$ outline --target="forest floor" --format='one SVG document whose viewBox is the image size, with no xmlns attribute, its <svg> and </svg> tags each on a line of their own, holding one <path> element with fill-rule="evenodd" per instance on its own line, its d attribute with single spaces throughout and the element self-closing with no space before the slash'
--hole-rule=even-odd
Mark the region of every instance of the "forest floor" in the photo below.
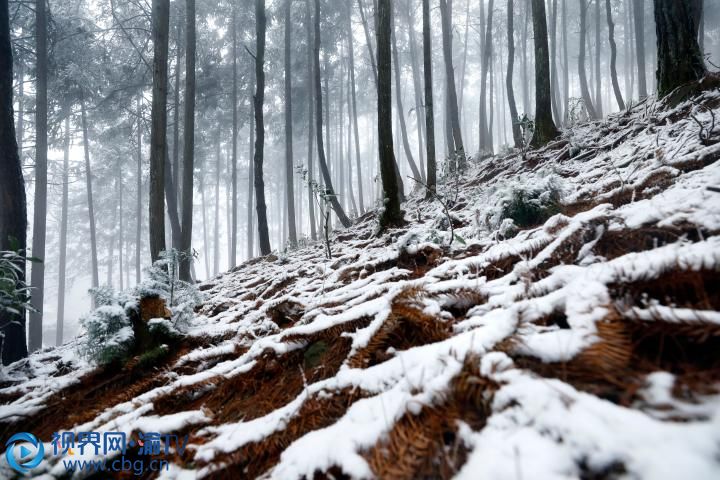
<svg viewBox="0 0 720 480">
<path fill-rule="evenodd" d="M 720 138 L 720 92 L 713 91 L 672 108 L 650 99 L 603 120 L 577 125 L 543 149 L 473 162 L 463 177 L 447 180 L 442 192 L 448 211 L 416 191 L 404 206 L 408 226 L 378 235 L 375 213 L 364 214 L 350 229 L 335 232 L 329 261 L 321 242 L 286 254 L 254 259 L 201 285 L 205 297 L 190 334 L 153 368 L 141 368 L 133 361 L 120 371 L 93 368 L 77 358 L 72 345 L 42 351 L 8 368 L 0 393 L 0 440 L 17 431 L 30 431 L 47 442 L 55 431 L 163 432 L 190 436 L 186 452 L 170 454 L 171 466 L 160 478 L 446 478 L 718 478 L 720 474 Z M 48 442 L 45 461 L 33 471 L 51 478 L 67 475 Z M 513 210 L 516 226 L 504 219 Z"/>
</svg>

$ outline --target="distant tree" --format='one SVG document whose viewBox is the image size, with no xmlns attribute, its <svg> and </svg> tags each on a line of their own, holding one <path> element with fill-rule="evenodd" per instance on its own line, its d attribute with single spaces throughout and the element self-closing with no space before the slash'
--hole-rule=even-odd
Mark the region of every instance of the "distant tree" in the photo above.
<svg viewBox="0 0 720 480">
<path fill-rule="evenodd" d="M 320 47 L 321 43 L 320 22 L 320 0 L 315 0 L 314 35 L 314 48 L 313 52 L 314 70 L 314 84 L 316 131 L 316 140 L 318 151 L 318 160 L 324 183 L 324 195 L 328 200 L 336 215 L 343 226 L 347 228 L 352 224 L 337 199 L 326 160 L 323 136 L 323 117 L 322 86 L 320 70 Z"/>
<path fill-rule="evenodd" d="M 15 249 L 24 250 L 26 245 L 27 218 L 25 188 L 15 133 L 13 103 L 13 62 L 10 33 L 8 0 L 0 0 L 0 173 L 0 230 L 0 251 L 6 251 Z M 8 364 L 21 359 L 27 356 L 25 311 L 17 313 L 0 309 L 0 340 L 2 357 L 1 364 Z M 18 271 L 16 287 L 25 279 L 25 261 L 17 262 Z"/>
<path fill-rule="evenodd" d="M 531 0 L 532 9 L 535 56 L 535 84 L 536 88 L 535 121 L 535 129 L 532 144 L 537 147 L 545 144 L 559 135 L 552 116 L 550 79 L 547 25 L 544 0 Z"/>
<path fill-rule="evenodd" d="M 152 0 L 152 27 L 154 51 L 151 124 L 150 159 L 149 227 L 151 257 L 153 262 L 160 260 L 160 253 L 166 249 L 165 242 L 165 228 L 164 187 L 166 174 L 165 167 L 167 160 L 167 97 L 168 77 L 167 73 L 169 20 L 169 0 Z"/>
<path fill-rule="evenodd" d="M 513 0 L 507 0 L 507 26 L 508 48 L 508 59 L 506 81 L 507 96 L 512 125 L 512 130 L 514 146 L 519 149 L 522 145 L 521 132 L 514 92 L 513 81 L 513 75 L 515 51 L 514 38 L 514 12 L 513 10 L 514 4 Z"/>
<path fill-rule="evenodd" d="M 376 37 L 378 70 L 378 122 L 377 126 L 378 130 L 379 156 L 383 193 L 384 206 L 380 218 L 380 228 L 401 224 L 403 218 L 398 195 L 399 187 L 395 170 L 395 158 L 393 146 L 392 113 L 392 57 L 391 53 L 392 19 L 392 9 L 391 0 L 379 0 Z"/>
<path fill-rule="evenodd" d="M 266 16 L 264 0 L 256 0 L 255 6 L 256 22 L 256 49 L 255 58 L 256 92 L 254 98 L 254 111 L 256 131 L 254 163 L 254 181 L 256 200 L 256 205 L 259 239 L 259 244 L 261 255 L 268 255 L 271 251 L 268 228 L 265 198 L 265 189 L 263 173 L 265 129 L 263 109 L 265 96 L 265 78 L 264 67 L 266 36 Z"/>
<path fill-rule="evenodd" d="M 681 2 L 674 0 L 654 0 L 658 53 L 657 78 L 659 96 L 664 96 L 680 85 L 700 79 L 705 75 L 706 71 L 702 52 L 698 42 L 698 33 L 703 7 L 702 0 L 685 0 Z"/>
<path fill-rule="evenodd" d="M 611 80 L 616 101 L 620 110 L 625 110 L 625 105 L 620 88 L 618 80 L 616 64 L 617 54 L 617 48 L 614 33 L 614 24 L 612 15 L 611 0 L 606 0 L 606 16 L 608 27 L 608 35 L 611 51 L 610 69 L 611 71 Z"/>
<path fill-rule="evenodd" d="M 635 40 L 636 64 L 638 72 L 638 93 L 641 99 L 648 96 L 646 79 L 645 48 L 645 28 L 644 24 L 645 16 L 644 8 L 645 0 L 631 0 L 633 4 L 633 12 L 635 36 Z"/>
<path fill-rule="evenodd" d="M 587 0 L 578 0 L 580 5 L 580 42 L 578 60 L 578 71 L 582 98 L 588 113 L 591 118 L 598 118 L 590 92 L 588 85 L 586 68 L 585 67 L 585 55 L 587 39 Z"/>
<path fill-rule="evenodd" d="M 487 78 L 492 56 L 492 39 L 493 17 L 493 0 L 489 0 L 488 8 L 487 23 L 484 27 L 485 35 L 481 57 L 481 74 L 480 97 L 480 107 L 479 148 L 481 152 L 493 152 L 493 146 L 492 133 L 489 128 L 487 110 Z M 480 8 L 484 8 L 483 2 L 481 2 Z"/>
<path fill-rule="evenodd" d="M 455 167 L 460 169 L 464 168 L 465 162 L 465 153 L 459 120 L 457 97 L 455 85 L 455 81 L 452 52 L 452 22 L 447 0 L 440 0 L 440 6 L 442 29 L 444 65 L 447 82 L 448 108 L 449 121 L 452 133 L 452 140 L 454 144 L 453 158 L 452 160 Z"/>
</svg>

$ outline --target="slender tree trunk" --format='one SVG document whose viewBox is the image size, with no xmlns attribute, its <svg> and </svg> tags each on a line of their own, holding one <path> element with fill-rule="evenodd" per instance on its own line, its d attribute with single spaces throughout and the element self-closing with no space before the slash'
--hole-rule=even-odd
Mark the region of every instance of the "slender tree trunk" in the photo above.
<svg viewBox="0 0 720 480">
<path fill-rule="evenodd" d="M 706 72 L 703 55 L 698 42 L 698 31 L 703 8 L 702 0 L 686 0 L 682 2 L 671 0 L 654 0 L 654 7 L 658 50 L 657 73 L 658 95 L 661 97 L 667 95 L 680 85 L 698 80 L 704 76 Z"/>
<path fill-rule="evenodd" d="M 321 42 L 320 29 L 320 0 L 315 0 L 314 37 L 314 79 L 316 110 L 316 138 L 318 149 L 319 164 L 324 181 L 324 190 L 335 213 L 342 225 L 347 228 L 351 224 L 340 204 L 334 191 L 329 170 L 326 161 L 323 138 L 323 121 L 322 90 L 320 70 L 320 46 Z"/>
<path fill-rule="evenodd" d="M 70 129 L 70 106 L 66 106 L 66 115 L 64 125 L 64 149 L 62 179 L 62 189 L 60 231 L 59 247 L 58 290 L 58 299 L 56 329 L 56 345 L 63 345 L 63 339 L 65 300 L 66 272 L 67 229 L 68 221 L 68 193 L 69 171 Z"/>
<path fill-rule="evenodd" d="M 123 254 L 124 236 L 123 207 L 124 209 L 124 188 L 122 180 L 122 171 L 120 162 L 118 160 L 117 165 L 117 178 L 118 212 L 118 257 L 119 279 L 119 290 L 123 292 L 124 288 L 123 280 L 124 274 Z"/>
<path fill-rule="evenodd" d="M 552 5 L 550 35 L 550 40 L 551 48 L 550 55 L 552 84 L 551 82 L 552 96 L 552 107 L 555 120 L 558 124 L 562 122 L 562 113 L 560 108 L 558 75 L 557 64 L 557 0 L 552 0 Z"/>
<path fill-rule="evenodd" d="M 567 0 L 562 0 L 562 18 L 563 16 L 562 25 L 563 47 L 563 62 L 564 66 L 563 77 L 563 81 L 564 123 L 568 123 L 569 113 L 570 83 L 569 71 L 570 69 L 569 63 L 568 46 L 567 11 Z"/>
<path fill-rule="evenodd" d="M 313 113 L 314 105 L 314 88 L 308 88 L 308 137 L 307 141 L 308 153 L 307 155 L 308 207 L 311 238 L 313 241 L 317 239 L 316 220 L 313 188 L 314 182 L 314 155 L 313 151 L 314 143 L 314 117 Z M 306 0 L 306 28 L 308 52 L 307 64 L 308 85 L 314 85 L 314 78 L 313 71 L 314 59 L 313 26 L 311 0 Z M 352 72 L 354 79 L 354 68 Z"/>
<path fill-rule="evenodd" d="M 454 72 L 452 61 L 452 53 L 451 20 L 447 0 L 440 0 L 440 9 L 442 20 L 442 30 L 444 61 L 447 81 L 447 85 L 450 122 L 452 130 L 452 134 L 454 145 L 454 150 L 455 164 L 458 169 L 464 169 L 466 161 L 459 120 L 457 98 L 455 87 Z"/>
<path fill-rule="evenodd" d="M 464 123 L 463 120 L 464 94 L 468 51 L 469 23 L 470 0 L 466 0 L 466 10 L 465 21 L 462 64 L 459 82 L 459 87 L 460 91 L 459 98 L 459 115 L 461 123 Z M 466 134 L 464 138 L 468 138 Z"/>
<path fill-rule="evenodd" d="M 17 124 L 17 137 L 18 153 L 21 165 L 24 165 L 23 143 L 24 137 L 24 111 L 25 107 L 24 80 L 24 62 L 20 61 L 18 64 L 18 71 L 17 75 L 18 81 L 18 101 Z"/>
<path fill-rule="evenodd" d="M 357 0 L 359 10 L 360 14 L 366 39 L 367 47 L 373 75 L 375 81 L 375 85 L 377 86 L 378 78 L 377 66 L 375 58 L 373 51 L 373 47 L 369 30 L 369 28 L 365 12 L 363 0 Z"/>
<path fill-rule="evenodd" d="M 191 282 L 191 264 L 193 221 L 193 198 L 194 194 L 193 183 L 194 179 L 195 119 L 195 100 L 196 84 L 195 73 L 196 51 L 196 37 L 195 0 L 186 0 L 186 61 L 184 117 L 183 174 L 182 201 L 182 226 L 181 251 L 187 253 L 180 263 L 179 274 L 180 280 Z"/>
<path fill-rule="evenodd" d="M 391 29 L 392 57 L 392 62 L 394 62 L 395 81 L 396 91 L 395 96 L 403 146 L 408 163 L 414 178 L 421 179 L 420 173 L 413 157 L 411 148 L 408 137 L 404 114 L 404 109 L 402 100 L 401 77 L 401 72 L 399 66 L 399 57 L 397 51 L 397 44 L 394 33 Z"/>
<path fill-rule="evenodd" d="M 180 164 L 179 160 L 180 144 L 180 137 L 179 133 L 181 120 L 180 111 L 181 72 L 182 48 L 182 16 L 178 5 L 178 14 L 176 28 L 176 58 L 173 100 L 174 119 L 173 126 L 172 172 L 173 185 L 177 186 L 176 197 L 177 201 L 181 202 L 179 189 L 180 183 Z M 172 238 L 178 238 L 181 236 L 176 234 Z M 173 245 L 174 247 L 179 248 L 179 245 Z"/>
<path fill-rule="evenodd" d="M 380 227 L 384 228 L 402 223 L 403 217 L 398 196 L 399 187 L 395 170 L 395 160 L 393 144 L 392 109 L 392 57 L 391 53 L 392 33 L 392 9 L 391 0 L 381 0 L 378 2 L 376 39 L 378 59 L 378 127 L 379 157 L 383 190 L 384 204 L 380 219 Z"/>
<path fill-rule="evenodd" d="M 361 161 L 360 142 L 358 125 L 357 102 L 355 72 L 354 49 L 354 42 L 352 32 L 352 21 L 349 15 L 347 24 L 348 32 L 349 58 L 350 65 L 349 69 L 351 89 L 352 107 L 352 123 L 355 150 L 356 170 L 358 189 L 359 215 L 361 215 L 365 213 Z M 310 100 L 309 114 L 310 128 L 312 131 L 312 101 Z M 312 137 L 309 140 L 310 148 L 310 152 L 312 149 Z M 311 217 L 314 211 L 311 207 Z M 309 205 L 312 207 L 312 198 Z M 312 96 L 310 91 L 310 97 Z"/>
<path fill-rule="evenodd" d="M 232 184 L 231 213 L 230 257 L 229 261 L 231 268 L 237 265 L 238 214 L 237 169 L 238 129 L 238 78 L 237 55 L 237 18 L 236 3 L 233 3 L 232 12 L 232 44 L 233 66 L 232 95 L 232 133 L 231 178 Z"/>
<path fill-rule="evenodd" d="M 96 223 L 94 208 L 92 181 L 92 173 L 90 159 L 87 115 L 84 98 L 81 98 L 81 119 L 83 135 L 83 142 L 85 166 L 86 190 L 89 218 L 90 241 L 91 253 L 91 269 L 92 287 L 96 289 L 99 285 L 98 260 L 97 246 Z"/>
<path fill-rule="evenodd" d="M 292 0 L 285 0 L 285 79 L 285 152 L 286 156 L 285 161 L 287 223 L 289 231 L 289 240 L 292 245 L 297 245 L 297 237 L 293 175 L 293 140 L 292 117 L 292 76 L 291 51 L 292 46 L 291 39 L 292 22 L 291 15 L 291 10 Z"/>
<path fill-rule="evenodd" d="M 416 34 L 414 24 L 414 20 L 410 4 L 410 0 L 406 1 L 406 18 L 408 26 L 409 41 L 412 71 L 415 97 L 415 108 L 417 128 L 417 137 L 419 156 L 419 168 L 422 180 L 426 182 L 425 169 L 425 149 L 424 144 L 426 135 L 424 117 L 422 112 L 424 111 L 423 102 L 423 91 L 419 61 L 421 54 L 418 54 Z"/>
<path fill-rule="evenodd" d="M 137 127 L 136 136 L 137 158 L 136 180 L 137 184 L 136 221 L 135 254 L 135 280 L 138 285 L 141 280 L 141 254 L 142 222 L 142 115 L 141 104 L 142 94 L 139 93 L 136 101 L 137 107 Z M 94 267 L 95 271 L 95 277 L 97 276 L 96 265 L 96 258 Z M 93 237 L 94 235 L 94 218 L 92 223 Z"/>
<path fill-rule="evenodd" d="M 47 28 L 46 5 L 45 0 L 36 0 L 35 5 L 36 37 L 36 71 L 37 83 L 36 90 L 35 127 L 36 135 L 35 182 L 34 217 L 32 251 L 33 256 L 45 260 L 47 193 Z M 36 311 L 30 312 L 29 331 L 29 350 L 34 351 L 42 348 L 42 332 L 44 288 L 44 263 L 35 262 L 32 267 L 31 276 L 31 284 L 33 288 L 32 304 Z"/>
<path fill-rule="evenodd" d="M 247 223 L 248 235 L 247 244 L 248 258 L 253 258 L 255 249 L 254 246 L 257 233 L 255 226 L 255 216 L 254 212 L 255 208 L 254 170 L 255 124 L 255 118 L 253 114 L 250 119 L 249 147 L 248 164 L 248 200 Z"/>
<path fill-rule="evenodd" d="M 580 42 L 578 60 L 578 68 L 580 83 L 582 97 L 589 115 L 593 119 L 598 118 L 589 89 L 586 75 L 585 62 L 585 53 L 587 37 L 587 0 L 579 0 L 580 8 Z"/>
<path fill-rule="evenodd" d="M 167 67 L 168 45 L 169 15 L 169 0 L 152 0 L 152 7 L 153 36 L 154 52 L 151 139 L 149 217 L 150 246 L 152 261 L 158 260 L 161 251 L 165 250 L 164 193 L 165 166 L 167 159 L 167 143 L 166 139 L 167 123 Z"/>
<path fill-rule="evenodd" d="M 263 173 L 264 151 L 264 135 L 265 135 L 263 110 L 265 93 L 265 78 L 264 65 L 266 34 L 265 0 L 256 0 L 256 56 L 255 60 L 256 92 L 254 99 L 254 103 L 256 131 L 256 137 L 254 163 L 254 180 L 260 251 L 262 256 L 270 254 L 271 250 L 268 227 Z"/>
<path fill-rule="evenodd" d="M 528 75 L 527 58 L 528 32 L 528 28 L 530 16 L 530 0 L 521 0 L 525 2 L 523 20 L 524 18 L 523 26 L 523 30 L 521 38 L 522 52 L 522 73 L 523 95 L 524 114 L 529 115 L 530 113 L 530 97 L 529 93 L 530 89 L 530 84 Z"/>
<path fill-rule="evenodd" d="M 429 0 L 422 0 L 423 18 L 423 53 L 424 75 L 424 90 L 425 110 L 426 136 L 427 186 L 428 187 L 427 198 L 431 198 L 435 192 L 436 186 L 436 170 L 435 147 L 434 120 L 433 82 L 432 65 L 432 43 L 431 24 L 429 4 Z"/>
<path fill-rule="evenodd" d="M 633 11 L 635 35 L 637 67 L 638 73 L 638 93 L 641 99 L 647 97 L 646 67 L 645 62 L 645 47 L 644 4 L 645 0 L 632 0 L 633 4 Z"/>
<path fill-rule="evenodd" d="M 513 84 L 513 74 L 515 53 L 514 34 L 514 9 L 513 0 L 508 0 L 507 5 L 507 24 L 508 46 L 508 60 L 506 80 L 507 95 L 512 125 L 513 140 L 516 148 L 522 148 L 522 143 L 521 134 L 517 109 L 515 99 Z"/>
<path fill-rule="evenodd" d="M 538 147 L 547 143 L 560 135 L 553 121 L 551 107 L 551 94 L 547 27 L 544 0 L 531 0 L 532 7 L 535 59 L 535 83 L 536 87 L 535 104 L 535 129 L 532 144 Z"/>
<path fill-rule="evenodd" d="M 617 56 L 617 48 L 614 35 L 614 25 L 612 17 L 611 0 L 606 0 L 606 13 L 608 29 L 608 35 L 611 52 L 610 71 L 611 69 L 611 78 L 613 89 L 619 110 L 625 110 L 625 106 L 619 84 L 617 76 L 616 62 Z"/>
<path fill-rule="evenodd" d="M 213 236 L 213 275 L 215 276 L 219 274 L 220 256 L 220 231 L 219 227 L 220 211 L 220 186 L 221 156 L 220 128 L 218 128 L 215 140 L 216 146 L 215 190 L 214 222 L 213 225 L 214 229 Z"/>
<path fill-rule="evenodd" d="M 595 80 L 596 84 L 595 89 L 595 105 L 596 113 L 600 119 L 603 117 L 602 97 L 602 90 L 601 55 L 602 50 L 601 45 L 601 25 L 600 0 L 595 0 Z"/>
<path fill-rule="evenodd" d="M 481 71 L 480 104 L 479 151 L 482 152 L 492 153 L 492 133 L 488 127 L 487 106 L 487 79 L 492 53 L 492 32 L 493 10 L 493 0 L 489 0 L 487 20 L 487 25 L 484 29 L 485 33 L 484 47 L 482 52 Z M 480 7 L 485 8 L 481 3 Z"/>
<path fill-rule="evenodd" d="M 11 42 L 8 0 L 0 0 L 0 173 L 0 193 L 0 250 L 18 249 L 22 251 L 26 250 L 27 220 L 25 186 L 14 125 L 13 98 L 13 62 Z M 6 365 L 26 357 L 28 353 L 26 341 L 26 325 L 25 312 L 15 314 L 0 308 L 0 348 L 2 364 Z M 25 281 L 25 262 L 18 262 L 18 269 L 18 287 Z"/>
<path fill-rule="evenodd" d="M 353 134 L 352 126 L 353 124 L 353 117 L 351 91 L 351 82 L 350 73 L 348 70 L 347 83 L 347 97 L 346 99 L 348 107 L 347 141 L 347 150 L 346 148 L 348 170 L 347 179 L 347 189 L 351 202 L 351 206 L 353 214 L 356 218 L 361 215 L 358 209 L 353 186 L 353 169 L 352 156 Z M 350 42 L 353 40 L 349 39 L 347 40 Z"/>
</svg>

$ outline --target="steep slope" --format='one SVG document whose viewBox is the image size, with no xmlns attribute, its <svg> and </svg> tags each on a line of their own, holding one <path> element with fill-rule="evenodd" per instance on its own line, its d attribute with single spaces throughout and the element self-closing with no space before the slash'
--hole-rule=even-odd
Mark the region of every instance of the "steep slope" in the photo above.
<svg viewBox="0 0 720 480">
<path fill-rule="evenodd" d="M 648 101 L 603 121 L 573 127 L 558 141 L 523 158 L 515 154 L 475 163 L 462 178 L 448 178 L 443 189 L 444 206 L 418 192 L 404 206 L 409 226 L 377 236 L 373 213 L 333 237 L 329 261 L 321 244 L 251 261 L 200 286 L 206 296 L 190 336 L 152 371 L 129 364 L 123 372 L 95 370 L 75 357 L 70 346 L 43 352 L 11 367 L 0 393 L 3 440 L 17 430 L 32 431 L 46 442 L 58 430 L 188 433 L 190 443 L 186 452 L 172 455 L 170 469 L 159 474 L 161 478 L 329 477 L 594 478 L 712 478 L 720 475 L 720 192 L 720 125 L 714 126 L 720 103 L 717 90 L 671 109 Z M 46 453 L 46 461 L 33 472 L 59 477 L 67 474 L 60 458 Z"/>
</svg>

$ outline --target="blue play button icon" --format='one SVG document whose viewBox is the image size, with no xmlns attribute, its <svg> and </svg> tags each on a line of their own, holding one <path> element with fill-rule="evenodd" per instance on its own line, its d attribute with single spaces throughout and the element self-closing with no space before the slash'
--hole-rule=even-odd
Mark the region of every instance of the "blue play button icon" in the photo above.
<svg viewBox="0 0 720 480">
<path fill-rule="evenodd" d="M 23 458 L 27 457 L 28 456 L 33 452 L 22 444 L 20 447 L 20 457 Z"/>
</svg>

